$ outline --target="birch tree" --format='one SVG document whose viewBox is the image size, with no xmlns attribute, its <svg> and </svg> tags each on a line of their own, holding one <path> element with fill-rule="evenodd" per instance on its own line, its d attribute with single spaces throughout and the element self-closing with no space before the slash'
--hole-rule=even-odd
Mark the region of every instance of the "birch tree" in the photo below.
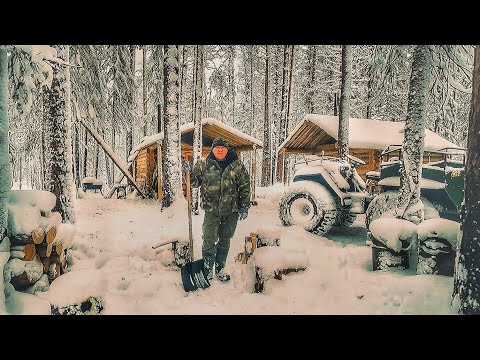
<svg viewBox="0 0 480 360">
<path fill-rule="evenodd" d="M 7 88 L 8 76 L 7 51 L 4 47 L 0 46 L 0 244 L 1 242 L 7 225 L 7 221 L 8 209 L 7 211 L 8 194 L 11 185 L 9 156 L 8 149 L 9 145 L 8 136 L 8 115 Z"/>
<path fill-rule="evenodd" d="M 72 168 L 71 120 L 71 111 L 70 98 L 71 94 L 69 66 L 54 65 L 53 68 L 53 80 L 50 88 L 46 86 L 44 88 L 44 112 L 46 151 L 45 152 L 45 163 L 46 169 L 45 173 L 46 189 L 56 195 L 57 199 L 56 205 L 53 210 L 60 213 L 64 221 L 75 222 L 74 198 L 75 198 Z M 69 57 L 69 46 L 58 46 L 57 49 L 58 56 L 68 63 Z"/>
<path fill-rule="evenodd" d="M 164 52 L 163 66 L 164 72 L 164 111 L 163 115 L 164 121 L 164 136 L 162 148 L 164 162 L 162 167 L 163 171 L 163 192 L 162 207 L 168 207 L 178 198 L 183 196 L 181 180 L 181 167 L 180 162 L 181 156 L 178 105 L 179 71 L 179 55 L 178 46 L 174 45 L 164 45 Z"/>
<path fill-rule="evenodd" d="M 480 315 L 480 271 L 479 267 L 480 259 L 480 229 L 479 225 L 480 213 L 480 194 L 479 190 L 480 186 L 480 48 L 478 44 L 475 48 L 473 79 L 473 87 L 470 112 L 467 146 L 467 157 L 465 179 L 464 203 L 462 205 L 462 217 L 461 232 L 458 243 L 454 281 L 453 297 L 458 303 L 458 313 L 468 315 Z"/>
<path fill-rule="evenodd" d="M 417 224 L 423 221 L 423 207 L 420 206 L 420 181 L 422 174 L 422 163 L 424 148 L 426 110 L 429 84 L 431 73 L 432 60 L 428 45 L 418 45 L 414 48 L 408 99 L 407 118 L 404 129 L 404 138 L 402 152 L 402 158 L 400 162 L 400 185 L 395 214 L 397 218 L 404 218 Z"/>
<path fill-rule="evenodd" d="M 339 112 L 338 142 L 338 153 L 340 158 L 346 159 L 346 157 L 349 153 L 349 128 L 350 106 L 352 75 L 352 45 L 342 45 L 342 69 L 341 92 Z"/>
</svg>

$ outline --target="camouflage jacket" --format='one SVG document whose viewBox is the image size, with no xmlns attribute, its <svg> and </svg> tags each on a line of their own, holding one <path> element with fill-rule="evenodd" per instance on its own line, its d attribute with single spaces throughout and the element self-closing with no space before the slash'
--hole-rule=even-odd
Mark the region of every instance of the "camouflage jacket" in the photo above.
<svg viewBox="0 0 480 360">
<path fill-rule="evenodd" d="M 200 207 L 206 211 L 213 211 L 217 210 L 222 213 L 231 212 L 238 212 L 240 208 L 250 208 L 250 180 L 249 175 L 245 167 L 234 151 L 230 150 L 227 154 L 225 167 L 223 173 L 219 164 L 211 152 L 206 159 L 202 159 L 195 164 L 191 181 L 192 188 L 200 186 L 201 202 Z"/>
</svg>

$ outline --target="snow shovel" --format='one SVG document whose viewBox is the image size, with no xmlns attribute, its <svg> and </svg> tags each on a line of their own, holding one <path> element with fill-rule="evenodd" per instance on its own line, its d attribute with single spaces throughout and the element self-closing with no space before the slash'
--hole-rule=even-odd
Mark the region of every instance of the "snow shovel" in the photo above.
<svg viewBox="0 0 480 360">
<path fill-rule="evenodd" d="M 191 191 L 190 186 L 190 171 L 186 170 L 186 195 L 188 206 L 189 239 L 189 243 L 190 261 L 181 267 L 181 274 L 183 286 L 186 292 L 194 291 L 200 288 L 204 289 L 209 287 L 210 285 L 204 266 L 204 259 L 194 260 L 192 226 Z"/>
</svg>

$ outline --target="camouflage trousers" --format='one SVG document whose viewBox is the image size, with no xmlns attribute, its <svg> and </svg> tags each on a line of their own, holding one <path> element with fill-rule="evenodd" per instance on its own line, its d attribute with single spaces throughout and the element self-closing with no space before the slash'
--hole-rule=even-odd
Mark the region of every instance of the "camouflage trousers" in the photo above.
<svg viewBox="0 0 480 360">
<path fill-rule="evenodd" d="M 234 234 L 237 224 L 239 216 L 237 212 L 231 212 L 227 214 L 220 214 L 213 212 L 206 211 L 202 227 L 203 235 L 202 254 L 207 271 L 212 270 L 215 263 L 216 272 L 218 272 L 225 267 L 226 262 L 230 245 L 230 241 Z"/>
</svg>

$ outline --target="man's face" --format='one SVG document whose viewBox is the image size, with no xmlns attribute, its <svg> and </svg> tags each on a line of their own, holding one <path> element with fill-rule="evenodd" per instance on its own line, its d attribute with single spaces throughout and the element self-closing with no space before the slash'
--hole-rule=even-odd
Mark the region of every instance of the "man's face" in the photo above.
<svg viewBox="0 0 480 360">
<path fill-rule="evenodd" d="M 222 160 L 226 157 L 228 150 L 226 147 L 222 146 L 215 146 L 212 151 L 214 155 L 217 160 Z"/>
</svg>

